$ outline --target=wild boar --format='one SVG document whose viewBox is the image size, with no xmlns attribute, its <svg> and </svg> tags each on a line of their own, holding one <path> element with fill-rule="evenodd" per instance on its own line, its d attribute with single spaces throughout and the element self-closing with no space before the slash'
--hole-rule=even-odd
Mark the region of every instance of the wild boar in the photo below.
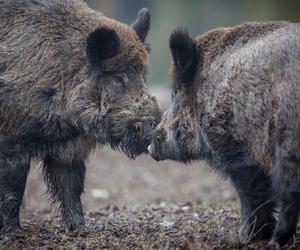
<svg viewBox="0 0 300 250">
<path fill-rule="evenodd" d="M 300 82 L 300 25 L 295 23 L 283 22 L 247 23 L 235 27 L 215 29 L 203 35 L 191 37 L 185 29 L 177 29 L 170 37 L 170 47 L 173 58 L 173 79 L 172 104 L 153 133 L 152 142 L 148 149 L 154 158 L 158 160 L 170 159 L 184 162 L 206 159 L 214 169 L 223 175 L 229 177 L 237 191 L 241 204 L 241 216 L 243 236 L 249 239 L 273 239 L 271 243 L 283 245 L 295 234 L 300 204 Z M 274 208 L 279 208 L 280 213 L 277 224 L 273 214 Z"/>
<path fill-rule="evenodd" d="M 98 145 L 108 144 L 115 149 L 119 149 L 132 158 L 147 151 L 147 147 L 150 142 L 149 134 L 160 120 L 161 113 L 156 99 L 150 95 L 146 85 L 147 47 L 145 41 L 150 25 L 150 15 L 148 9 L 142 9 L 131 27 L 103 15 L 91 9 L 81 0 L 30 0 L 26 1 L 16 0 L 0 0 L 0 174 L 0 221 L 2 234 L 7 234 L 20 228 L 19 212 L 31 159 L 37 159 L 43 161 L 43 174 L 53 201 L 59 203 L 63 221 L 68 229 L 85 229 L 84 217 L 80 197 L 84 189 L 85 161 L 91 151 Z"/>
</svg>

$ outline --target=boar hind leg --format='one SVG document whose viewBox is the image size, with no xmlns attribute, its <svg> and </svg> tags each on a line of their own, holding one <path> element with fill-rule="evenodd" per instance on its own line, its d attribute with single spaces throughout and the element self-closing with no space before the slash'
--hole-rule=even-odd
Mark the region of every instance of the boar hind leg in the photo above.
<svg viewBox="0 0 300 250">
<path fill-rule="evenodd" d="M 85 170 L 85 165 L 84 161 L 76 161 L 72 163 L 68 163 L 64 164 L 60 162 L 54 161 L 50 158 L 46 158 L 44 161 L 44 165 L 43 169 L 44 177 L 46 183 L 53 202 L 59 202 L 62 218 L 62 219 L 67 229 L 72 230 L 77 229 L 84 230 L 85 226 L 82 205 L 80 197 L 84 190 Z"/>
<path fill-rule="evenodd" d="M 29 160 L 22 159 L 4 159 L 0 160 L 0 212 L 2 223 L 1 234 L 5 235 L 20 229 L 20 225 L 19 214 L 26 183 L 27 177 L 29 171 L 30 165 Z"/>
<path fill-rule="evenodd" d="M 273 213 L 274 207 L 274 203 L 272 199 L 271 188 L 271 180 L 264 174 L 263 170 L 255 165 L 247 164 L 242 166 L 232 166 L 226 171 L 237 191 L 241 204 L 241 221 L 242 225 L 241 230 L 241 236 L 245 241 L 256 240 L 266 240 L 271 239 L 276 222 Z"/>
<path fill-rule="evenodd" d="M 273 238 L 273 242 L 275 242 L 281 246 L 287 243 L 296 233 L 297 223 L 300 207 L 300 160 L 295 157 L 290 155 L 286 150 L 282 149 L 278 149 L 276 156 L 276 163 L 274 167 L 273 179 L 274 191 L 280 210 L 278 223 L 277 223 Z"/>
</svg>

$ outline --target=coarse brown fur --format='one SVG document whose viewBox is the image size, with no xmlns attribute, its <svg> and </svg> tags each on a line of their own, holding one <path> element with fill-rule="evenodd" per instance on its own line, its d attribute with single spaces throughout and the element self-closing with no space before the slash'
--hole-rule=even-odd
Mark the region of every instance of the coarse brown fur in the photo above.
<svg viewBox="0 0 300 250">
<path fill-rule="evenodd" d="M 184 30 L 175 30 L 170 39 L 170 46 L 174 60 L 173 69 L 173 102 L 155 131 L 149 151 L 156 160 L 170 159 L 187 162 L 192 160 L 207 159 L 215 169 L 230 178 L 238 193 L 241 203 L 241 211 L 244 236 L 248 239 L 269 239 L 273 234 L 273 241 L 281 245 L 285 244 L 295 232 L 300 205 L 300 173 L 299 169 L 300 159 L 300 145 L 299 141 L 300 123 L 300 25 L 284 22 L 268 22 L 266 23 L 247 23 L 231 28 L 220 28 L 193 38 Z M 279 207 L 280 214 L 277 226 L 273 213 L 276 203 Z"/>
<path fill-rule="evenodd" d="M 132 158 L 145 152 L 150 140 L 149 135 L 151 131 L 160 120 L 160 111 L 156 99 L 150 95 L 145 83 L 145 75 L 147 64 L 147 47 L 144 42 L 150 26 L 150 15 L 147 9 L 142 9 L 132 27 L 109 18 L 91 9 L 80 0 L 30 0 L 26 1 L 16 0 L 0 0 L 0 179 L 0 217 L 1 233 L 6 234 L 19 228 L 19 210 L 24 191 L 30 160 L 34 158 L 43 161 L 43 174 L 53 201 L 60 204 L 63 220 L 68 228 L 84 228 L 84 222 L 80 196 L 83 191 L 85 172 L 85 161 L 91 151 L 98 145 L 108 144 L 115 149 L 119 149 Z"/>
</svg>

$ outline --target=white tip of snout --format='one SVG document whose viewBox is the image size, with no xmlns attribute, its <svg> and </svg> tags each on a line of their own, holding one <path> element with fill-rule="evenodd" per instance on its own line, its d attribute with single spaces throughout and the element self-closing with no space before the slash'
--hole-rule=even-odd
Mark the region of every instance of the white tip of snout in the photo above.
<svg viewBox="0 0 300 250">
<path fill-rule="evenodd" d="M 152 154 L 153 151 L 152 150 L 151 144 L 150 144 L 147 149 L 149 154 Z"/>
</svg>

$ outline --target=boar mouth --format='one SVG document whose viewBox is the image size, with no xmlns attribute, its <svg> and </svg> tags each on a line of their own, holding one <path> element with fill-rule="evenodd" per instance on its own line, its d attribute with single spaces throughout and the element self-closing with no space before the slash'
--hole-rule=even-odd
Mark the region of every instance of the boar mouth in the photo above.
<svg viewBox="0 0 300 250">
<path fill-rule="evenodd" d="M 158 151 L 156 150 L 155 150 L 153 144 L 149 144 L 151 145 L 148 145 L 147 150 L 148 152 L 154 160 L 158 161 L 162 161 L 167 159 L 163 157 L 155 151 Z"/>
</svg>

